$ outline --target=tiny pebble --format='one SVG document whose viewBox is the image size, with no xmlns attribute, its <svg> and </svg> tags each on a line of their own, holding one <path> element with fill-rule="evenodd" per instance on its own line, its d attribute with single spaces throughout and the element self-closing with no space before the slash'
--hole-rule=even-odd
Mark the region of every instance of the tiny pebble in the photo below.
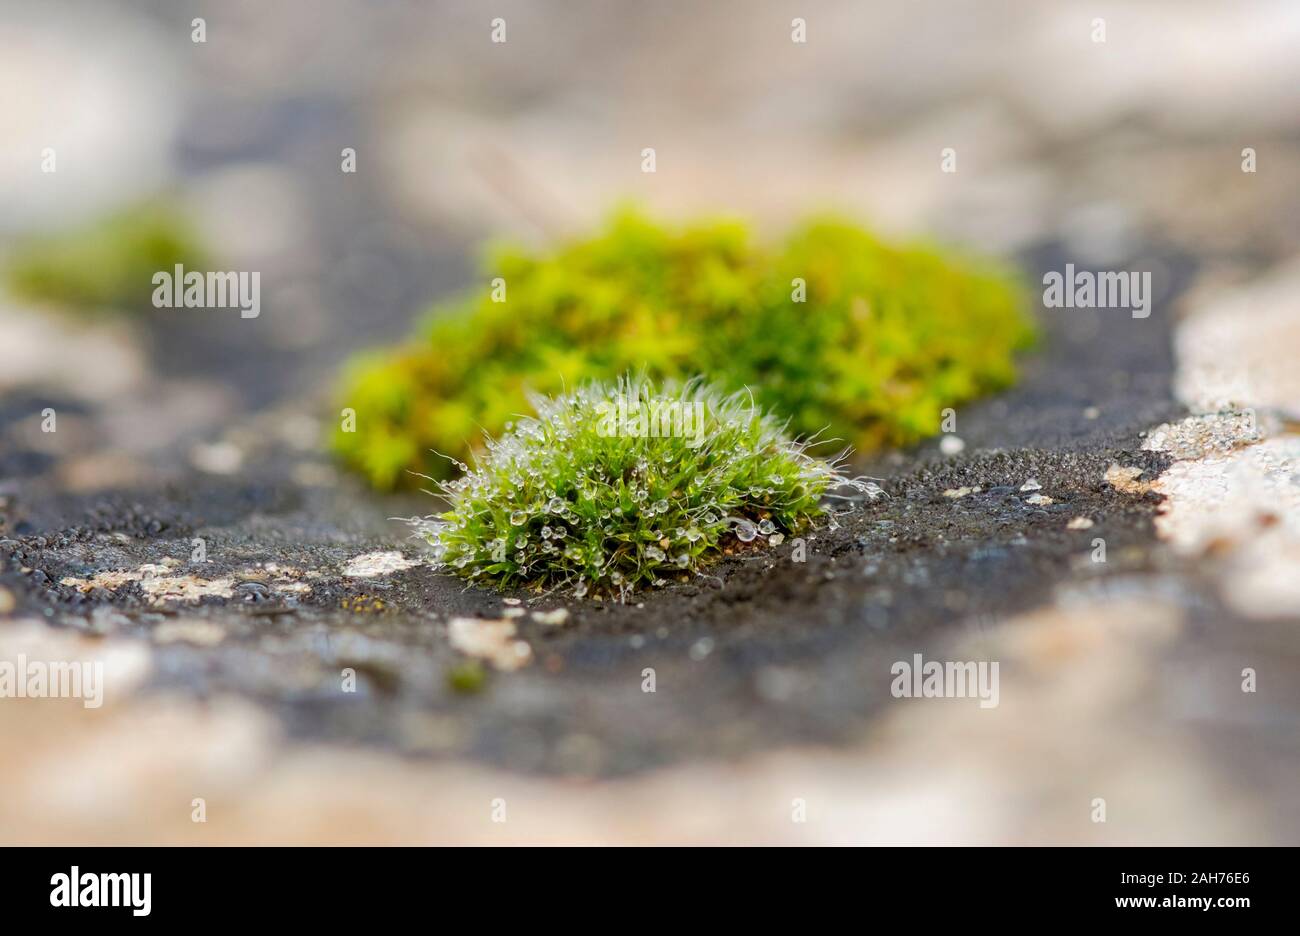
<svg viewBox="0 0 1300 936">
<path fill-rule="evenodd" d="M 964 450 L 965 446 L 964 440 L 957 436 L 950 434 L 945 434 L 939 442 L 939 449 L 942 454 L 946 456 L 953 456 L 959 454 Z"/>
</svg>

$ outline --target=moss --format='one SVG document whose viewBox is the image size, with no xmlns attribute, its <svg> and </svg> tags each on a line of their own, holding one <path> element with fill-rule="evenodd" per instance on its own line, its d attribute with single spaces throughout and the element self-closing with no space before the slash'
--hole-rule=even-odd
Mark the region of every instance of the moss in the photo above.
<svg viewBox="0 0 1300 936">
<path fill-rule="evenodd" d="M 447 670 L 446 679 L 448 687 L 454 692 L 465 695 L 472 695 L 480 692 L 486 687 L 487 675 L 485 667 L 476 660 L 467 660 L 458 663 Z"/>
<path fill-rule="evenodd" d="M 4 277 L 9 290 L 20 299 L 53 304 L 76 311 L 98 312 L 109 309 L 134 311 L 151 305 L 154 273 L 171 270 L 178 263 L 195 270 L 206 266 L 205 251 L 200 247 L 198 237 L 174 207 L 158 200 L 137 204 L 78 229 L 54 235 L 33 238 L 19 245 L 5 264 Z"/>
<path fill-rule="evenodd" d="M 657 388 L 651 380 L 629 379 L 611 385 L 592 384 L 554 399 L 533 399 L 538 416 L 521 419 L 500 439 L 491 442 L 473 470 L 440 487 L 451 508 L 440 516 L 410 521 L 433 548 L 435 564 L 470 580 L 507 586 L 572 586 L 579 596 L 595 591 L 620 595 L 641 585 L 659 585 L 697 572 L 729 550 L 777 546 L 788 535 L 803 530 L 823 512 L 822 496 L 836 488 L 850 487 L 874 497 L 880 490 L 865 480 L 844 478 L 833 464 L 813 457 L 786 435 L 782 425 L 743 394 L 727 395 L 697 381 Z"/>
<path fill-rule="evenodd" d="M 336 450 L 380 489 L 411 483 L 413 472 L 448 478 L 449 467 L 434 451 L 463 460 L 526 408 L 529 391 L 550 395 L 588 380 L 612 380 L 629 371 L 679 380 L 702 373 L 728 391 L 749 387 L 762 407 L 789 418 L 796 433 L 826 432 L 863 450 L 915 442 L 940 428 L 942 410 L 1013 382 L 1013 353 L 1028 344 L 1033 334 L 1016 282 L 1002 270 L 926 248 L 890 246 L 848 222 L 829 219 L 810 221 L 776 249 L 756 247 L 742 224 L 713 221 L 670 230 L 633 213 L 621 213 L 601 235 L 540 254 L 504 247 L 489 253 L 485 278 L 505 280 L 505 302 L 494 301 L 491 287 L 434 309 L 414 339 L 397 349 L 361 356 L 347 369 L 339 404 L 357 411 L 355 431 L 337 431 Z M 803 301 L 795 301 L 796 279 L 805 283 Z"/>
</svg>

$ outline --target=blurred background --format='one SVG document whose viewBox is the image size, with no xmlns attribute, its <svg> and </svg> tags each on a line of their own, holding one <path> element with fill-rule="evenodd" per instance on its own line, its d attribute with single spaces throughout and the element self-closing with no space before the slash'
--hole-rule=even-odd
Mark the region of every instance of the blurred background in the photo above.
<svg viewBox="0 0 1300 936">
<path fill-rule="evenodd" d="M 63 328 L 12 301 L 4 303 L 3 390 L 41 386 L 100 408 L 111 400 L 120 420 L 145 407 L 150 430 L 114 432 L 116 452 L 149 455 L 210 436 L 235 415 L 289 400 L 315 399 L 348 353 L 401 338 L 428 301 L 472 284 L 482 241 L 502 235 L 535 243 L 589 229 L 627 199 L 667 219 L 726 213 L 754 219 L 775 237 L 797 218 L 828 206 L 859 217 L 890 235 L 923 235 L 1007 256 L 1058 239 L 1076 262 L 1114 262 L 1143 241 L 1172 241 L 1225 270 L 1275 262 L 1293 253 L 1300 230 L 1291 196 L 1300 181 L 1295 119 L 1300 10 L 1288 2 L 1034 3 L 1030 2 L 840 3 L 568 3 L 285 2 L 6 3 L 1 61 L 5 145 L 0 156 L 0 249 L 34 233 L 73 229 L 148 198 L 164 198 L 188 217 L 226 269 L 261 270 L 264 313 L 254 322 L 213 315 L 166 315 L 144 334 L 121 334 L 130 316 Z M 1264 153 L 1256 176 L 1237 171 L 1246 146 Z M 507 21 L 507 43 L 489 41 L 493 16 Z M 937 171 L 944 147 L 956 150 L 957 172 Z M 791 42 L 791 20 L 806 18 L 808 42 Z M 657 173 L 641 172 L 643 147 L 656 148 Z M 343 148 L 356 149 L 356 174 L 340 172 Z M 191 41 L 193 18 L 206 18 L 206 42 Z M 1094 18 L 1105 19 L 1105 43 L 1092 42 Z M 41 172 L 45 148 L 56 153 L 57 171 Z"/>
<path fill-rule="evenodd" d="M 220 269 L 261 271 L 261 316 L 243 321 L 234 310 L 154 310 L 145 295 L 134 307 L 79 314 L 0 289 L 0 498 L 23 501 L 5 536 L 30 537 L 74 525 L 98 493 L 178 487 L 200 501 L 225 480 L 325 491 L 324 508 L 299 524 L 343 544 L 365 535 L 400 538 L 386 518 L 418 507 L 363 498 L 322 449 L 339 363 L 360 349 L 401 339 L 431 300 L 476 284 L 482 243 L 502 236 L 536 245 L 588 232 L 617 205 L 630 201 L 667 220 L 719 214 L 747 217 L 774 238 L 800 217 L 831 207 L 897 237 L 922 236 L 1008 258 L 1037 277 L 1042 256 L 1155 271 L 1167 294 L 1178 282 L 1180 322 L 1205 305 L 1228 323 L 1170 339 L 1185 364 L 1237 346 L 1272 369 L 1254 400 L 1294 413 L 1295 288 L 1300 286 L 1300 6 L 1289 0 L 985 0 L 901 3 L 840 0 L 427 2 L 410 0 L 0 2 L 0 267 L 38 238 L 77 231 L 147 202 L 186 220 Z M 1126 594 L 1090 620 L 1144 620 L 1142 641 L 1073 671 L 1070 695 L 1052 697 L 1081 739 L 1055 773 L 1008 786 L 998 766 L 1057 737 L 1061 727 L 1031 704 L 1012 713 L 958 761 L 936 771 L 933 749 L 888 733 L 871 741 L 895 752 L 882 762 L 831 749 L 811 760 L 785 751 L 740 772 L 707 763 L 601 790 L 584 806 L 572 791 L 455 762 L 435 776 L 372 751 L 344 755 L 313 749 L 277 763 L 281 727 L 249 702 L 187 695 L 93 731 L 71 708 L 48 724 L 0 714 L 8 761 L 35 745 L 47 760 L 10 784 L 7 840 L 155 838 L 190 842 L 190 823 L 153 814 L 158 785 L 185 802 L 203 781 L 243 805 L 228 839 L 339 840 L 340 816 L 353 817 L 359 841 L 426 835 L 489 842 L 498 831 L 458 817 L 492 785 L 555 807 L 513 833 L 541 841 L 787 839 L 791 772 L 846 804 L 837 824 L 794 840 L 1030 841 L 1084 839 L 1055 799 L 1075 767 L 1093 759 L 1086 739 L 1114 715 L 1088 678 L 1141 680 L 1148 650 L 1174 628 L 1158 604 Z M 1119 836 L 1132 840 L 1268 840 L 1291 747 L 1253 788 L 1223 788 L 1198 773 L 1199 753 L 1139 735 L 1116 757 L 1116 774 L 1152 812 Z M 117 748 L 113 733 L 146 742 L 107 780 L 75 772 Z M 930 741 L 970 737 L 966 724 L 942 717 Z M 47 825 L 25 818 L 21 803 L 54 803 Z M 1039 639 L 1014 629 L 1006 645 L 1033 655 Z M 1188 829 L 1208 797 L 1222 797 L 1223 811 Z M 123 649 L 124 684 L 148 666 Z M 59 411 L 58 434 L 40 432 L 45 407 Z M 1066 616 L 1049 633 L 1077 636 L 1078 619 Z M 941 151 L 955 149 L 956 173 L 940 172 Z M 641 172 L 643 148 L 656 149 L 656 173 Z M 807 42 L 791 42 L 793 19 L 806 19 Z M 27 629 L 18 644 L 65 638 Z M 1242 172 L 1243 149 L 1255 150 L 1259 171 Z M 1254 333 L 1249 315 L 1272 315 L 1268 331 Z M 506 42 L 491 42 L 494 17 L 505 20 Z M 344 149 L 355 149 L 356 173 L 341 172 Z M 1182 783 L 1148 785 L 1164 767 Z M 726 787 L 740 791 L 732 804 L 709 799 Z M 226 493 L 207 514 L 232 513 Z M 392 810 L 362 793 L 382 788 Z M 281 495 L 249 495 L 260 510 Z M 1111 648 L 1111 631 L 1084 644 Z M 1134 681 L 1136 696 L 1161 692 Z"/>
</svg>

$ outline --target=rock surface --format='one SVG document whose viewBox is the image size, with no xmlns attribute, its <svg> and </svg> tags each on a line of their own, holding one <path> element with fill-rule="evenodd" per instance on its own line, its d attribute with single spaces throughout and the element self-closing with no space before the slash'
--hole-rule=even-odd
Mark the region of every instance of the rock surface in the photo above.
<svg viewBox="0 0 1300 936">
<path fill-rule="evenodd" d="M 489 60 L 467 39 L 481 23 L 398 5 L 359 19 L 346 5 L 287 5 L 228 22 L 245 59 L 167 62 L 155 129 L 177 143 L 167 169 L 237 262 L 267 272 L 263 317 L 71 321 L 0 298 L 0 661 L 102 663 L 102 701 L 0 698 L 0 840 L 7 842 L 531 842 L 1290 843 L 1300 842 L 1300 624 L 1295 367 L 1296 145 L 1288 123 L 1296 59 L 1282 43 L 1297 20 L 1279 5 L 1276 31 L 1249 29 L 1232 3 L 1111 13 L 1113 45 L 1096 49 L 1075 26 L 1091 13 L 1004 4 L 952 14 L 971 43 L 954 45 L 937 19 L 917 28 L 899 8 L 827 3 L 811 19 L 820 54 L 793 59 L 779 4 L 681 6 L 693 25 L 589 4 L 594 44 L 575 34 L 544 51 L 526 38 L 555 31 L 531 5 L 507 5 L 517 56 Z M 467 283 L 467 245 L 487 230 L 535 234 L 584 223 L 633 186 L 660 212 L 726 205 L 781 222 L 826 198 L 901 230 L 922 230 L 1014 254 L 1032 287 L 1069 261 L 1152 271 L 1156 293 L 1148 320 L 1109 310 L 1043 310 L 1045 339 L 1016 390 L 962 410 L 952 435 L 863 465 L 889 496 L 851 506 L 827 527 L 618 606 L 553 594 L 484 592 L 436 572 L 396 518 L 433 511 L 429 497 L 376 498 L 339 473 L 322 450 L 336 363 L 359 346 L 400 337 L 422 302 Z M 999 663 L 999 702 L 895 697 L 893 666 L 921 658 Z M 188 32 L 188 15 L 166 9 L 125 18 L 131 43 L 165 44 Z M 651 186 L 626 160 L 653 124 L 662 165 Z M 1169 78 L 1185 49 L 1217 52 L 1189 89 Z M 338 185 L 338 140 L 357 143 L 366 172 Z M 40 44 L 70 61 L 98 36 L 72 31 Z M 0 191 L 34 191 L 23 167 L 2 164 Z M 1238 171 L 1243 138 L 1262 153 L 1258 176 Z M 956 177 L 937 174 L 940 147 L 961 151 Z M 19 57 L 0 55 L 0 79 L 14 83 Z M 21 29 L 43 35 L 54 27 L 33 14 Z M 58 432 L 41 432 L 43 409 L 58 411 Z M 311 50 L 302 54 L 302 21 L 314 23 Z M 1132 50 L 1174 20 L 1175 34 Z M 23 142 L 44 146 L 26 115 Z M 197 87 L 177 102 L 178 73 Z"/>
</svg>

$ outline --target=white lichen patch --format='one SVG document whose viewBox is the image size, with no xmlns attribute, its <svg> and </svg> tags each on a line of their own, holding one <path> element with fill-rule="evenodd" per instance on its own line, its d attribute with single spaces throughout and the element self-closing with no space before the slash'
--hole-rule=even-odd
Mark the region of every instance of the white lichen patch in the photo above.
<svg viewBox="0 0 1300 936">
<path fill-rule="evenodd" d="M 1181 551 L 1199 551 L 1216 541 L 1239 542 L 1257 537 L 1259 530 L 1290 530 L 1300 538 L 1300 437 L 1283 437 L 1220 457 L 1176 463 L 1158 479 L 1154 488 L 1167 497 L 1157 518 L 1157 532 Z"/>
<path fill-rule="evenodd" d="M 205 579 L 191 575 L 148 578 L 141 580 L 141 586 L 150 600 L 156 603 L 175 601 L 190 603 L 197 603 L 204 597 L 231 598 L 235 582 L 232 578 Z"/>
<path fill-rule="evenodd" d="M 1180 552 L 1193 555 L 1214 554 L 1226 565 L 1220 581 L 1224 598 L 1240 613 L 1257 616 L 1295 614 L 1300 606 L 1300 494 L 1300 436 L 1273 439 L 1226 455 L 1176 463 L 1156 481 L 1155 490 L 1166 497 L 1155 522 L 1158 534 Z"/>
<path fill-rule="evenodd" d="M 1300 437 L 1276 434 L 1300 412 L 1300 369 L 1295 366 L 1295 349 L 1300 343 L 1300 307 L 1293 299 L 1300 280 L 1299 258 L 1268 277 L 1207 299 L 1192 297 L 1190 313 L 1180 325 L 1174 343 L 1180 366 L 1175 383 L 1178 395 L 1197 415 L 1152 429 L 1143 448 L 1168 453 L 1178 460 L 1151 485 L 1164 498 L 1155 523 L 1158 535 L 1183 554 L 1206 558 L 1222 599 L 1238 613 L 1256 617 L 1296 616 L 1300 603 Z"/>
<path fill-rule="evenodd" d="M 569 618 L 569 613 L 567 609 L 563 608 L 558 608 L 548 611 L 536 611 L 532 612 L 532 619 L 541 624 L 549 626 L 559 626 L 564 624 Z"/>
<path fill-rule="evenodd" d="M 345 565 L 342 573 L 344 577 L 368 578 L 386 575 L 421 565 L 421 561 L 417 559 L 408 559 L 400 551 L 382 551 L 360 555 L 353 558 Z"/>
<path fill-rule="evenodd" d="M 485 660 L 499 670 L 513 671 L 527 665 L 533 659 L 530 645 L 516 637 L 516 625 L 512 620 L 454 617 L 448 623 L 449 640 L 453 648 L 470 656 Z"/>
<path fill-rule="evenodd" d="M 1209 455 L 1222 454 L 1243 446 L 1257 443 L 1263 438 L 1255 413 L 1247 411 L 1214 413 L 1191 416 L 1177 422 L 1162 424 L 1149 432 L 1142 446 L 1143 450 L 1163 452 L 1179 460 L 1202 458 Z"/>
<path fill-rule="evenodd" d="M 227 577 L 206 579 L 193 575 L 176 575 L 166 565 L 147 563 L 134 570 L 111 570 L 100 572 L 89 578 L 64 577 L 60 584 L 78 589 L 84 593 L 99 588 L 112 591 L 132 582 L 139 582 L 142 590 L 152 605 L 173 602 L 195 603 L 208 596 L 227 599 L 232 597 L 235 579 Z"/>
<path fill-rule="evenodd" d="M 1174 341 L 1179 364 L 1175 388 L 1181 400 L 1195 411 L 1214 412 L 1250 406 L 1280 411 L 1291 418 L 1300 418 L 1300 369 L 1295 366 L 1296 349 L 1300 347 L 1300 318 L 1295 297 L 1300 289 L 1300 259 L 1251 284 L 1192 301 L 1192 314 L 1180 325 Z"/>
</svg>

